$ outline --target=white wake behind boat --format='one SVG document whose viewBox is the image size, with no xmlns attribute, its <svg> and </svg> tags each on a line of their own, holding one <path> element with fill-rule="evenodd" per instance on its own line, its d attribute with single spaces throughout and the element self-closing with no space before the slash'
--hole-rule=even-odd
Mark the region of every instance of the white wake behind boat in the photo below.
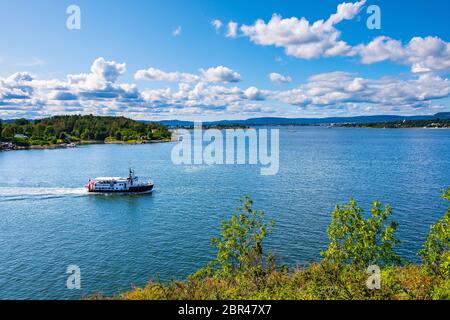
<svg viewBox="0 0 450 320">
<path fill-rule="evenodd" d="M 89 179 L 86 187 L 90 193 L 147 193 L 152 192 L 154 185 L 153 181 L 140 181 L 138 177 L 134 175 L 134 171 L 131 168 L 129 171 L 129 176 L 125 178 L 121 177 L 98 177 L 94 179 Z"/>
</svg>

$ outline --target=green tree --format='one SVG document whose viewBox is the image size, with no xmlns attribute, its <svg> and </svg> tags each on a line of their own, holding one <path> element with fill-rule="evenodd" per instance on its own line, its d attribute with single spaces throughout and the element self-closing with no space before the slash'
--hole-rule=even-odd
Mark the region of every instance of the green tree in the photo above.
<svg viewBox="0 0 450 320">
<path fill-rule="evenodd" d="M 29 122 L 28 120 L 24 118 L 19 118 L 21 119 L 16 119 L 15 122 L 16 125 L 20 126 L 24 126 L 30 123 Z"/>
<path fill-rule="evenodd" d="M 220 237 L 216 237 L 212 239 L 211 243 L 217 250 L 216 259 L 210 263 L 208 267 L 199 272 L 217 276 L 226 277 L 234 276 L 238 273 L 252 275 L 261 275 L 265 270 L 273 265 L 273 256 L 269 253 L 266 257 L 263 252 L 262 241 L 272 232 L 274 225 L 274 221 L 265 222 L 265 212 L 252 209 L 253 202 L 248 196 L 241 199 L 242 206 L 236 209 L 236 213 L 227 221 L 222 221 Z"/>
<path fill-rule="evenodd" d="M 90 133 L 89 129 L 86 128 L 83 132 L 80 137 L 83 140 L 89 140 L 90 138 Z"/>
<path fill-rule="evenodd" d="M 450 188 L 449 188 L 445 191 L 444 192 L 444 193 L 442 197 L 447 200 L 450 200 Z"/>
<path fill-rule="evenodd" d="M 41 122 L 37 122 L 34 127 L 33 130 L 33 135 L 37 137 L 43 137 L 44 135 L 45 129 L 46 131 L 46 126 L 42 123 Z"/>
<path fill-rule="evenodd" d="M 15 134 L 14 129 L 11 125 L 7 125 L 9 126 L 5 126 L 2 131 L 2 134 L 1 134 L 4 139 L 11 139 L 13 138 Z"/>
<path fill-rule="evenodd" d="M 106 128 L 102 127 L 100 127 L 96 129 L 94 137 L 95 140 L 102 141 L 107 137 L 107 132 Z"/>
<path fill-rule="evenodd" d="M 44 131 L 44 135 L 50 137 L 54 137 L 55 133 L 55 130 L 53 126 L 47 126 Z"/>
<path fill-rule="evenodd" d="M 29 137 L 32 136 L 33 132 L 33 126 L 32 124 L 28 124 L 24 126 L 24 128 L 23 133 Z"/>
<path fill-rule="evenodd" d="M 116 131 L 115 134 L 115 139 L 119 141 L 123 140 L 122 139 L 122 133 L 120 131 Z"/>
<path fill-rule="evenodd" d="M 328 235 L 330 242 L 328 249 L 322 253 L 325 261 L 340 266 L 350 265 L 360 270 L 364 270 L 371 265 L 379 265 L 396 264 L 400 263 L 400 258 L 394 251 L 395 246 L 401 241 L 395 236 L 397 227 L 397 223 L 393 221 L 389 222 L 387 220 L 393 214 L 389 205 L 381 209 L 381 202 L 374 202 L 371 211 L 371 217 L 365 220 L 362 214 L 364 210 L 358 206 L 355 200 L 351 199 L 349 204 L 337 205 L 332 215 L 332 221 L 328 229 Z"/>
<path fill-rule="evenodd" d="M 422 258 L 423 264 L 427 269 L 430 272 L 435 275 L 448 279 L 450 276 L 450 206 L 447 211 L 441 219 L 435 224 L 431 226 L 425 242 L 422 249 L 418 253 Z M 443 193 L 443 198 L 450 201 L 450 188 Z"/>
</svg>

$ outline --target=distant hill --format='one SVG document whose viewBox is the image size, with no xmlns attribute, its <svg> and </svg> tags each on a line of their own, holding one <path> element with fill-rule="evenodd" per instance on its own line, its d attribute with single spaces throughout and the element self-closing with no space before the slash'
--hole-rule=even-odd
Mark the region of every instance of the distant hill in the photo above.
<svg viewBox="0 0 450 320">
<path fill-rule="evenodd" d="M 267 125 L 313 125 L 339 123 L 373 123 L 390 122 L 422 120 L 450 119 L 450 112 L 444 112 L 433 115 L 409 116 L 387 115 L 362 116 L 346 117 L 309 118 L 292 118 L 272 117 L 252 118 L 244 120 L 226 120 L 203 122 L 203 125 L 207 126 L 228 125 L 250 126 Z M 160 123 L 170 127 L 186 127 L 194 125 L 192 121 L 169 120 L 158 121 Z"/>
<path fill-rule="evenodd" d="M 224 120 L 203 122 L 203 125 L 210 126 L 228 126 L 237 125 L 241 126 L 288 125 L 314 125 L 338 123 L 373 123 L 390 122 L 422 120 L 450 119 L 450 112 L 443 112 L 432 115 L 409 116 L 389 115 L 357 116 L 351 117 L 338 117 L 316 118 L 294 118 L 272 117 L 251 118 L 243 120 Z M 193 121 L 174 120 L 150 121 L 145 120 L 138 122 L 151 123 L 159 123 L 171 127 L 188 127 L 193 125 Z M 15 119 L 10 120 L 3 120 L 3 123 L 14 123 Z"/>
<path fill-rule="evenodd" d="M 438 113 L 434 115 L 435 118 L 444 119 L 450 119 L 450 112 L 440 112 L 442 113 Z"/>
</svg>

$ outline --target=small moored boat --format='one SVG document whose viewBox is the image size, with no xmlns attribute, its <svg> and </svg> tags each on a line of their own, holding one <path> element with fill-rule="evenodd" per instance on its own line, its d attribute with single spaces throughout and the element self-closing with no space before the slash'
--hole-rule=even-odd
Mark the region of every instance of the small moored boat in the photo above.
<svg viewBox="0 0 450 320">
<path fill-rule="evenodd" d="M 154 184 L 152 180 L 146 181 L 139 181 L 139 177 L 135 176 L 134 172 L 131 168 L 129 171 L 129 175 L 127 178 L 117 177 L 100 177 L 93 179 L 89 179 L 88 184 L 85 186 L 88 190 L 88 192 L 95 193 L 148 193 L 153 190 Z"/>
</svg>

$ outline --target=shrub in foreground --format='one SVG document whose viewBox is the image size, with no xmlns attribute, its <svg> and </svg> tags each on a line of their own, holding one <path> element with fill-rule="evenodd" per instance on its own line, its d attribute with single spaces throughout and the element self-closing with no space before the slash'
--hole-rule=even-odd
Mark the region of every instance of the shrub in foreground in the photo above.
<svg viewBox="0 0 450 320">
<path fill-rule="evenodd" d="M 419 254 L 422 258 L 423 264 L 427 271 L 436 276 L 446 279 L 450 278 L 450 206 L 447 211 L 441 219 L 435 224 L 430 227 L 430 231 L 423 246 L 422 250 L 419 251 Z M 450 187 L 443 195 L 444 199 L 450 200 Z"/>
<path fill-rule="evenodd" d="M 348 204 L 337 206 L 333 213 L 332 222 L 328 230 L 330 245 L 322 254 L 324 258 L 321 262 L 312 264 L 306 267 L 292 270 L 282 266 L 277 266 L 271 254 L 264 254 L 262 242 L 273 231 L 274 221 L 265 222 L 264 212 L 252 209 L 252 200 L 246 197 L 241 200 L 242 205 L 230 219 L 222 222 L 220 237 L 212 239 L 212 244 L 217 250 L 216 258 L 185 281 L 173 281 L 167 284 L 149 282 L 145 288 L 136 288 L 131 291 L 116 296 L 117 299 L 146 300 L 172 300 L 249 299 L 253 300 L 272 299 L 278 300 L 287 299 L 299 300 L 364 299 L 390 300 L 423 299 L 450 299 L 449 258 L 449 211 L 431 228 L 420 254 L 423 259 L 423 265 L 408 265 L 400 266 L 400 259 L 394 250 L 400 240 L 395 236 L 397 224 L 390 220 L 392 212 L 389 206 L 382 208 L 378 201 L 373 204 L 370 216 L 365 220 L 362 210 L 353 199 Z M 372 264 L 380 266 L 380 287 L 376 291 L 367 286 L 368 278 L 367 267 Z M 450 200 L 450 188 L 443 196 Z"/>
</svg>

